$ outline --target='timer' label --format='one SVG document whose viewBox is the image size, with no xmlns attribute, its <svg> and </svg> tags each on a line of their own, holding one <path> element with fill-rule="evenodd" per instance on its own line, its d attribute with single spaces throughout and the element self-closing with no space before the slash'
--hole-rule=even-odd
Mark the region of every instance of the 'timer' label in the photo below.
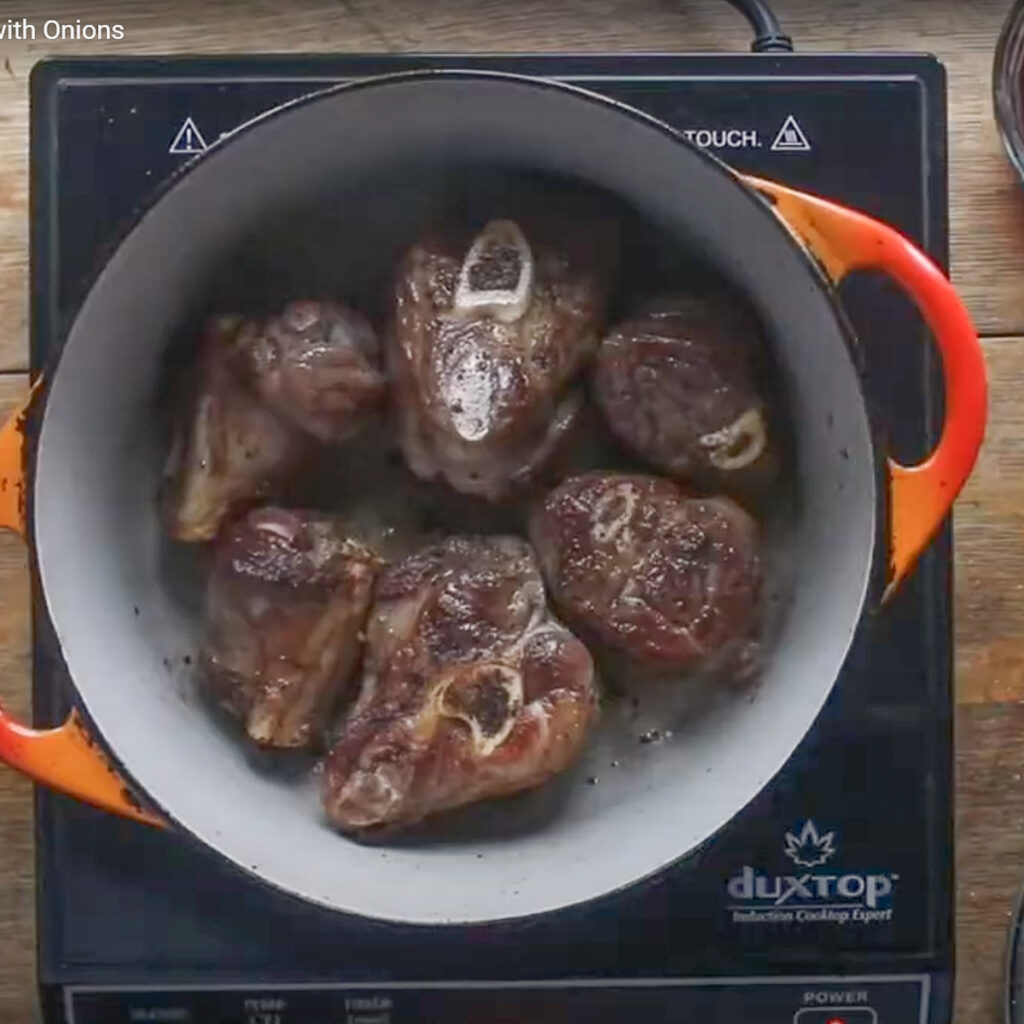
<svg viewBox="0 0 1024 1024">
<path fill-rule="evenodd" d="M 806 820 L 801 828 L 785 833 L 783 852 L 796 869 L 791 873 L 771 875 L 746 864 L 726 882 L 728 908 L 734 923 L 789 923 L 826 922 L 838 925 L 858 925 L 892 921 L 893 912 L 892 899 L 899 875 L 892 873 L 865 873 L 825 868 L 837 855 L 834 832 L 820 832 L 814 821 Z"/>
</svg>

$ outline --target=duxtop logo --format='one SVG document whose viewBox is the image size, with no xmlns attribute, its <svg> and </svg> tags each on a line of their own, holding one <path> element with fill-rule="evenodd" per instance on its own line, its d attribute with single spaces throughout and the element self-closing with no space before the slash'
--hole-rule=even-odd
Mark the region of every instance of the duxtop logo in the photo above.
<svg viewBox="0 0 1024 1024">
<path fill-rule="evenodd" d="M 890 872 L 839 872 L 807 871 L 796 874 L 771 875 L 746 865 L 727 881 L 728 908 L 735 923 L 775 923 L 823 921 L 838 924 L 867 924 L 893 920 L 892 898 L 898 875 Z M 837 858 L 838 850 L 835 830 L 822 830 L 814 821 L 808 819 L 784 833 L 782 854 L 798 868 L 820 868 Z"/>
</svg>

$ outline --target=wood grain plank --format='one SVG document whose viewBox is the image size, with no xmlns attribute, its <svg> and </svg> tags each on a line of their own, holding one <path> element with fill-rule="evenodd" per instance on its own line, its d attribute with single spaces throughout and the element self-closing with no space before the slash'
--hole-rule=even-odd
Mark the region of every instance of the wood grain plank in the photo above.
<svg viewBox="0 0 1024 1024">
<path fill-rule="evenodd" d="M 177 3 L 172 0 L 60 1 L 32 19 L 40 26 L 46 18 L 123 24 L 126 36 L 120 41 L 0 41 L 0 316 L 0 370 L 26 367 L 27 77 L 34 61 L 51 54 L 116 54 L 338 51 L 479 51 L 637 50 L 724 51 L 748 48 L 749 32 L 736 13 L 720 0 L 516 0 L 440 0 L 426 5 L 419 0 L 296 0 L 287 4 L 233 0 Z M 843 5 L 841 17 L 822 13 L 827 6 L 815 0 L 777 0 L 777 9 L 801 50 L 932 50 L 948 64 L 950 90 L 953 275 L 983 333 L 1024 333 L 1024 195 L 1002 153 L 992 118 L 989 85 L 992 49 L 1007 6 L 1005 0 L 982 0 L 965 5 L 954 0 L 906 0 L 897 6 L 885 0 L 861 0 Z M 0 0 L 0 19 L 26 17 L 26 7 L 11 0 Z"/>
<path fill-rule="evenodd" d="M 990 417 L 987 435 L 978 464 L 955 509 L 957 694 L 960 702 L 1024 701 L 1024 402 L 1024 338 L 987 340 L 985 346 L 990 382 Z"/>
<path fill-rule="evenodd" d="M 25 779 L 0 766 L 0 1022 L 29 1022 L 34 1018 L 36 1002 L 34 972 L 35 927 L 33 885 L 34 873 L 33 842 L 32 787 Z M 19 539 L 5 533 L 0 534 L 0 704 L 22 718 L 30 714 L 30 628 L 28 571 L 26 553 Z M 0 417 L 6 417 L 28 391 L 26 376 L 0 376 Z"/>
<path fill-rule="evenodd" d="M 956 722 L 957 762 L 957 932 L 958 960 L 955 1022 L 961 1024 L 1001 1024 L 1006 940 L 1014 902 L 1024 880 L 1024 735 L 1024 705 L 960 706 Z"/>
</svg>

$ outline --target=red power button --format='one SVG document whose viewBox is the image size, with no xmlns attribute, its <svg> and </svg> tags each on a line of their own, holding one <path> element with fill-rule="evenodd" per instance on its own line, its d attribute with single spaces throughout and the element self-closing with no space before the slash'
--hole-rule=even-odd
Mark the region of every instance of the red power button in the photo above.
<svg viewBox="0 0 1024 1024">
<path fill-rule="evenodd" d="M 879 1024 L 877 1013 L 873 1008 L 861 1006 L 857 1007 L 834 1007 L 807 1007 L 798 1011 L 794 1018 L 794 1024 Z"/>
</svg>

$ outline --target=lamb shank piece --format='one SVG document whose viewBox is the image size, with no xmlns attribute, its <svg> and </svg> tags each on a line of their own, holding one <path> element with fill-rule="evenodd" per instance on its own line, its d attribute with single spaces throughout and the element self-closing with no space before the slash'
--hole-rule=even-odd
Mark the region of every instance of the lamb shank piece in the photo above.
<svg viewBox="0 0 1024 1024">
<path fill-rule="evenodd" d="M 442 479 L 459 492 L 494 501 L 532 480 L 560 450 L 575 422 L 582 403 L 573 379 L 597 345 L 603 325 L 614 253 L 614 238 L 609 221 L 548 218 L 490 221 L 473 237 L 455 235 L 425 239 L 410 250 L 399 268 L 394 301 L 394 321 L 387 352 L 394 385 L 400 444 L 411 471 L 425 480 Z"/>
<path fill-rule="evenodd" d="M 333 302 L 295 301 L 278 315 L 261 320 L 248 320 L 242 325 L 235 343 L 241 372 L 253 390 L 280 418 L 324 442 L 341 442 L 357 431 L 384 399 L 386 381 L 381 369 L 381 354 L 377 337 L 367 318 L 349 308 Z"/>
<path fill-rule="evenodd" d="M 217 317 L 208 322 L 200 349 L 196 379 L 188 400 L 177 411 L 175 431 L 164 469 L 163 510 L 168 533 L 178 540 L 195 542 L 211 540 L 230 516 L 277 490 L 295 473 L 310 452 L 312 441 L 281 420 L 249 390 L 236 372 L 234 344 L 243 321 L 238 317 Z"/>
<path fill-rule="evenodd" d="M 676 478 L 728 489 L 734 484 L 768 481 L 777 469 L 776 447 L 770 433 L 764 397 L 759 388 L 753 360 L 758 347 L 765 344 L 754 314 L 722 296 L 709 294 L 685 296 L 653 303 L 639 315 L 616 325 L 602 342 L 595 361 L 593 378 L 595 397 L 611 430 L 627 448 L 653 466 Z"/>
<path fill-rule="evenodd" d="M 323 800 L 328 818 L 343 832 L 364 833 L 410 826 L 435 813 L 535 787 L 564 770 L 574 760 L 597 713 L 592 661 L 586 648 L 550 614 L 533 551 L 518 537 L 453 537 L 418 552 L 383 572 L 368 626 L 361 697 L 344 724 L 325 765 Z"/>
<path fill-rule="evenodd" d="M 318 746 L 359 663 L 362 632 L 371 603 L 373 585 L 380 563 L 372 551 L 347 536 L 341 524 L 323 516 L 276 508 L 256 509 L 224 531 L 217 543 L 209 585 L 205 642 L 201 654 L 202 679 L 209 694 L 244 723 L 248 735 L 259 745 L 274 748 L 308 748 Z"/>
<path fill-rule="evenodd" d="M 531 519 L 531 537 L 555 603 L 574 629 L 645 668 L 669 671 L 689 669 L 724 654 L 731 646 L 749 643 L 756 615 L 762 571 L 757 524 L 741 507 L 727 498 L 690 498 L 671 481 L 651 476 L 591 472 L 567 480 L 549 494 Z"/>
<path fill-rule="evenodd" d="M 179 413 L 175 437 L 165 470 L 165 513 L 170 534 L 181 541 L 211 540 L 226 520 L 260 499 L 276 494 L 315 449 L 315 442 L 339 442 L 354 434 L 382 402 L 385 392 L 378 341 L 368 321 L 358 313 L 334 302 L 298 301 L 266 320 L 224 316 L 209 321 L 200 350 L 198 384 Z"/>
</svg>

